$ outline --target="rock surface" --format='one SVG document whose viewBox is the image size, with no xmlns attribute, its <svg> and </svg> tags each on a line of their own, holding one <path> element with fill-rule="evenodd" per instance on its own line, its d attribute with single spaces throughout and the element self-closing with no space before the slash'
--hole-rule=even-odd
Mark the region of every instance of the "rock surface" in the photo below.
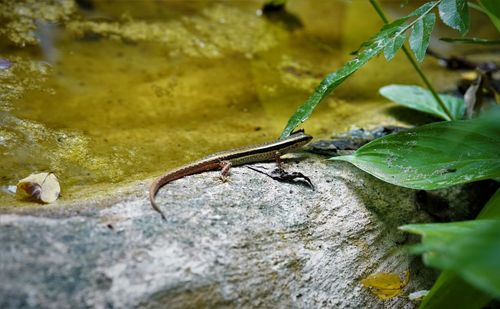
<svg viewBox="0 0 500 309">
<path fill-rule="evenodd" d="M 0 221 L 0 308 L 7 308 L 78 308 L 85 307 L 108 308 L 123 307 L 174 308 L 209 307 L 336 308 L 411 308 L 415 306 L 403 295 L 427 288 L 432 284 L 433 274 L 421 267 L 420 258 L 407 256 L 401 247 L 409 238 L 397 229 L 399 225 L 430 220 L 415 205 L 415 192 L 384 183 L 343 162 L 329 162 L 316 157 L 288 160 L 284 167 L 289 171 L 298 171 L 310 177 L 316 187 L 315 191 L 302 184 L 281 183 L 245 167 L 233 168 L 228 182 L 220 182 L 217 172 L 209 172 L 180 179 L 161 189 L 157 199 L 168 219 L 165 223 L 151 208 L 146 194 L 149 182 L 142 182 L 116 192 L 112 197 L 94 199 L 74 205 L 64 205 L 63 199 L 56 206 L 43 206 L 38 209 L 1 210 Z M 360 284 L 361 279 L 375 272 L 394 272 L 402 275 L 409 270 L 412 278 L 401 296 L 381 302 Z M 274 164 L 255 164 L 270 169 Z"/>
</svg>

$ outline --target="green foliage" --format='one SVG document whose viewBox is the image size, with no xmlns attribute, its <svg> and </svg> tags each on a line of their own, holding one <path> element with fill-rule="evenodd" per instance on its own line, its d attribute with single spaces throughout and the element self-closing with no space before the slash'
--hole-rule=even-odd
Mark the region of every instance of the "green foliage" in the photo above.
<svg viewBox="0 0 500 309">
<path fill-rule="evenodd" d="M 401 186 L 418 189 L 436 189 L 483 179 L 500 177 L 500 114 L 494 110 L 489 116 L 470 120 L 460 120 L 464 113 L 464 100 L 436 93 L 404 45 L 407 31 L 411 29 L 409 44 L 418 62 L 423 61 L 436 18 L 432 10 L 438 6 L 439 15 L 445 24 L 465 35 L 469 29 L 469 19 L 468 4 L 466 0 L 441 0 L 428 2 L 407 16 L 389 23 L 376 0 L 369 1 L 386 24 L 377 34 L 362 44 L 355 58 L 325 78 L 303 105 L 299 107 L 289 120 L 281 136 L 285 138 L 301 123 L 307 119 L 319 103 L 346 79 L 374 57 L 382 52 L 387 60 L 391 60 L 399 49 L 403 50 L 431 92 L 415 86 L 391 85 L 380 90 L 381 94 L 398 103 L 450 121 L 432 124 L 380 138 L 362 147 L 352 155 L 331 159 L 346 161 L 383 180 Z M 488 208 L 487 215 L 496 215 L 495 220 L 486 220 L 447 224 L 409 225 L 401 229 L 424 235 L 424 243 L 415 248 L 415 252 L 423 252 L 426 264 L 445 270 L 422 303 L 423 308 L 481 308 L 492 298 L 482 290 L 500 297 L 500 248 L 500 193 L 496 192 L 496 209 Z M 500 32 L 500 0 L 478 0 L 479 5 L 470 5 L 487 14 Z M 473 38 L 447 39 L 455 43 L 496 44 L 495 41 Z"/>
<path fill-rule="evenodd" d="M 478 1 L 479 5 L 472 3 L 468 4 L 473 8 L 476 9 L 488 15 L 488 16 L 499 32 L 500 32 L 500 1 L 496 0 L 480 0 Z"/>
<path fill-rule="evenodd" d="M 472 38 L 440 38 L 440 40 L 451 43 L 466 44 L 488 45 L 500 45 L 500 40 L 492 40 L 470 37 Z"/>
<path fill-rule="evenodd" d="M 470 284 L 455 272 L 450 270 L 444 270 L 438 278 L 427 295 L 422 301 L 418 309 L 440 309 L 444 308 L 469 309 L 481 309 L 491 301 L 492 297 L 481 290 Z"/>
<path fill-rule="evenodd" d="M 406 39 L 406 34 L 402 33 L 398 35 L 385 46 L 384 51 L 384 56 L 388 62 L 389 61 L 392 60 L 396 53 L 403 45 Z"/>
<path fill-rule="evenodd" d="M 469 283 L 500 298 L 500 268 L 498 264 L 500 260 L 500 220 L 475 220 L 461 222 L 447 223 L 406 225 L 399 228 L 403 230 L 422 235 L 422 243 L 412 247 L 411 251 L 418 254 L 423 253 L 423 260 L 426 265 L 445 270 L 453 270 Z"/>
<path fill-rule="evenodd" d="M 470 309 L 479 308 L 483 308 L 492 298 L 489 294 L 484 292 L 465 281 L 455 272 L 451 270 L 444 270 L 439 277 L 427 295 L 422 302 L 420 308 L 430 309 L 451 308 L 466 308 Z M 479 215 L 477 219 L 491 219 L 500 220 L 500 188 L 487 203 Z"/>
<path fill-rule="evenodd" d="M 500 177 L 500 126 L 499 115 L 496 111 L 492 115 L 471 120 L 465 120 L 435 123 L 393 134 L 373 141 L 360 148 L 353 155 L 330 158 L 333 160 L 340 160 L 349 162 L 380 179 L 393 184 L 409 188 L 431 190 L 474 181 Z"/>
<path fill-rule="evenodd" d="M 422 112 L 427 113 L 445 120 L 459 120 L 463 118 L 465 107 L 464 99 L 452 96 L 440 94 L 439 96 L 450 112 L 453 118 L 450 118 L 433 97 L 431 92 L 418 86 L 402 85 L 388 85 L 380 89 L 379 93 L 390 100 L 394 102 L 402 105 Z"/>
<path fill-rule="evenodd" d="M 439 4 L 439 14 L 443 22 L 447 25 L 463 34 L 467 33 L 469 29 L 469 14 L 467 2 L 466 0 L 442 0 Z"/>
<path fill-rule="evenodd" d="M 499 219 L 500 221 L 500 188 L 491 198 L 488 202 L 483 208 L 479 215 L 478 215 L 477 219 Z"/>
<path fill-rule="evenodd" d="M 332 158 L 349 162 L 380 179 L 397 185 L 418 189 L 436 189 L 483 179 L 500 177 L 500 114 L 494 111 L 491 116 L 468 120 L 460 120 L 464 113 L 464 101 L 451 96 L 437 95 L 404 45 L 407 31 L 411 29 L 410 46 L 418 62 L 423 61 L 436 18 L 432 10 L 438 6 L 439 15 L 445 24 L 465 35 L 469 29 L 469 19 L 468 4 L 466 0 L 441 0 L 428 2 L 407 16 L 388 23 L 376 0 L 369 1 L 387 24 L 374 36 L 362 44 L 355 58 L 336 71 L 327 76 L 303 105 L 299 107 L 289 120 L 281 136 L 286 137 L 301 123 L 305 121 L 320 102 L 352 74 L 374 57 L 383 51 L 385 58 L 390 61 L 399 49 L 403 50 L 431 92 L 416 86 L 392 85 L 381 89 L 381 94 L 398 103 L 450 121 L 432 124 L 391 135 L 376 140 L 362 147 L 354 155 Z M 444 225 L 412 225 L 403 227 L 403 229 L 424 235 L 424 243 L 416 248 L 416 252 L 423 252 L 426 264 L 445 270 L 422 303 L 423 308 L 481 308 L 492 298 L 481 290 L 500 296 L 500 269 L 497 264 L 500 259 L 500 193 L 497 192 L 496 210 L 489 210 L 486 214 L 497 214 L 496 220 L 455 223 Z M 470 4 L 487 14 L 500 32 L 500 2 L 496 0 L 478 0 L 480 5 Z M 447 41 L 494 45 L 495 41 L 472 38 L 460 38 Z"/>
<path fill-rule="evenodd" d="M 420 62 L 422 62 L 425 56 L 429 43 L 430 36 L 434 26 L 436 17 L 434 13 L 430 13 L 423 18 L 417 21 L 413 27 L 410 38 L 410 46 L 415 55 L 416 59 Z"/>
<path fill-rule="evenodd" d="M 381 29 L 377 34 L 362 44 L 357 54 L 356 58 L 348 62 L 338 70 L 326 76 L 312 94 L 303 105 L 299 107 L 289 120 L 280 137 L 285 138 L 301 123 L 308 119 L 315 108 L 321 101 L 346 79 L 370 60 L 384 50 L 387 58 L 392 58 L 397 50 L 401 47 L 404 42 L 404 33 L 414 25 L 419 20 L 425 17 L 433 8 L 437 6 L 438 2 L 430 2 L 423 5 L 407 16 L 385 25 Z M 411 17 L 416 17 L 414 21 L 408 24 L 404 23 Z"/>
<path fill-rule="evenodd" d="M 439 0 L 426 3 L 405 17 L 396 20 L 383 26 L 379 32 L 367 41 L 363 43 L 357 53 L 356 58 L 347 62 L 346 64 L 336 71 L 327 75 L 313 93 L 295 112 L 290 118 L 280 137 L 285 138 L 300 124 L 309 118 L 316 106 L 338 86 L 370 60 L 383 51 L 387 60 L 391 60 L 399 49 L 403 47 L 406 36 L 406 32 L 411 29 L 410 42 L 410 46 L 414 53 L 417 60 L 422 61 L 424 57 L 429 43 L 429 39 L 435 23 L 435 14 L 431 12 L 435 7 L 439 7 L 439 13 L 442 20 L 451 27 L 458 30 L 464 35 L 469 29 L 469 19 L 467 2 L 464 0 Z M 384 16 L 375 0 L 370 0 L 379 14 Z M 435 100 L 439 99 L 436 94 Z"/>
</svg>

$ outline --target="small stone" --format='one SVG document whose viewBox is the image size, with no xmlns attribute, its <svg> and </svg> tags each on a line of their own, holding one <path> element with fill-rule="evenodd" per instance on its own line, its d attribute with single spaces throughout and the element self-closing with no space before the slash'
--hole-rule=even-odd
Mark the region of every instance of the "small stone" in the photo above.
<svg viewBox="0 0 500 309">
<path fill-rule="evenodd" d="M 0 70 L 6 70 L 10 68 L 11 67 L 13 63 L 7 59 L 1 58 L 0 59 Z"/>
</svg>

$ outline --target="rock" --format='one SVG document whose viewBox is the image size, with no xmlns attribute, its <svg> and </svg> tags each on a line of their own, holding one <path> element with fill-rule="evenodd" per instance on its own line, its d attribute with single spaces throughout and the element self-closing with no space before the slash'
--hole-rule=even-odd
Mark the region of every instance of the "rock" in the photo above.
<svg viewBox="0 0 500 309">
<path fill-rule="evenodd" d="M 398 187 L 382 182 L 346 163 L 309 158 L 304 160 L 288 160 L 284 167 L 289 171 L 298 171 L 310 177 L 316 188 L 315 192 L 303 184 L 281 183 L 245 167 L 232 168 L 229 182 L 223 183 L 218 178 L 218 172 L 209 172 L 180 179 L 162 188 L 156 199 L 168 218 L 166 223 L 152 209 L 147 198 L 148 180 L 119 190 L 109 196 L 66 205 L 60 200 L 48 207 L 22 209 L 2 208 L 0 218 L 0 308 L 28 308 L 135 307 L 160 308 L 220 307 L 379 308 L 411 308 L 415 305 L 404 295 L 429 288 L 433 284 L 434 273 L 420 266 L 420 257 L 408 256 L 400 247 L 410 238 L 396 228 L 400 225 L 426 221 L 430 218 L 415 206 L 415 191 Z M 375 272 L 393 272 L 403 275 L 409 269 L 411 279 L 402 296 L 381 302 L 360 284 L 360 280 Z M 271 163 L 254 165 L 271 169 Z"/>
<path fill-rule="evenodd" d="M 10 68 L 12 66 L 12 62 L 7 59 L 1 58 L 0 59 L 0 70 L 6 70 Z"/>
<path fill-rule="evenodd" d="M 310 152 L 331 157 L 336 156 L 352 154 L 353 151 L 370 142 L 375 139 L 394 133 L 406 130 L 407 128 L 395 126 L 382 126 L 372 130 L 358 129 L 354 129 L 345 133 L 339 134 L 328 140 L 321 140 L 313 142 L 308 145 L 308 149 Z"/>
</svg>

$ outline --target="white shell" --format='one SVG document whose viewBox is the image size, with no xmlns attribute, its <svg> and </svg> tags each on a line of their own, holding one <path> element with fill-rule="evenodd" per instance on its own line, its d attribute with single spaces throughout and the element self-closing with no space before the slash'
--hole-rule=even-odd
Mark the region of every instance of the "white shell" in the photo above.
<svg viewBox="0 0 500 309">
<path fill-rule="evenodd" d="M 54 173 L 44 173 L 32 174 L 18 182 L 16 194 L 21 198 L 44 203 L 49 203 L 53 202 L 59 198 L 60 192 L 60 185 L 58 180 Z"/>
<path fill-rule="evenodd" d="M 426 290 L 421 290 L 409 294 L 409 299 L 412 300 L 420 300 L 424 298 L 428 293 L 430 291 Z"/>
</svg>

